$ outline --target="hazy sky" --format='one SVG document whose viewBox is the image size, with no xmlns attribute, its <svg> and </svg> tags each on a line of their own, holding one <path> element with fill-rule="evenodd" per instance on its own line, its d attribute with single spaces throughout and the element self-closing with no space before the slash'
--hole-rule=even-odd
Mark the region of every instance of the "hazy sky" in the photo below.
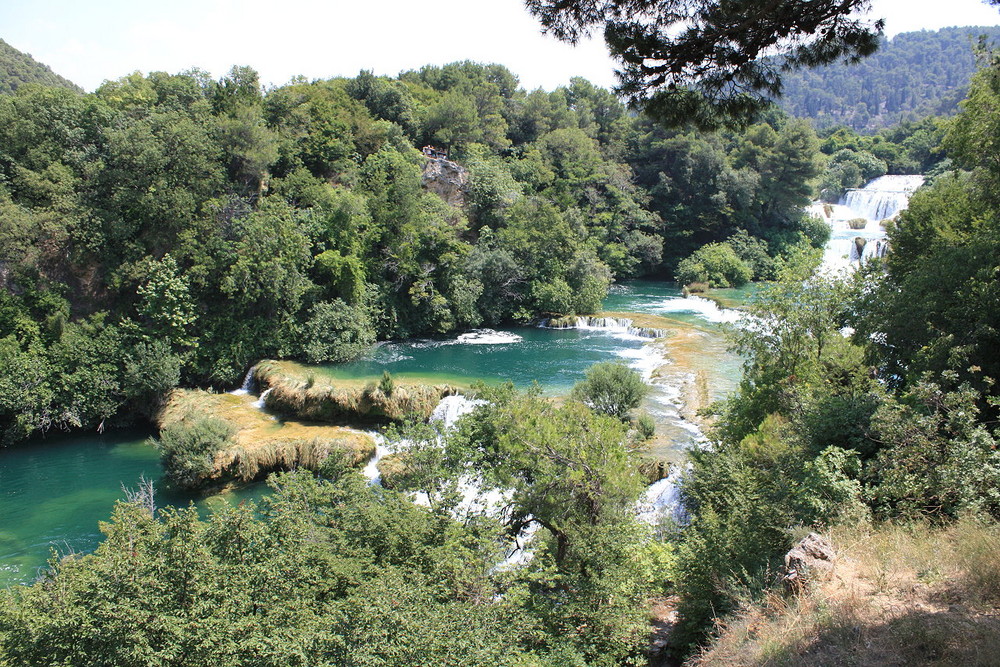
<svg viewBox="0 0 1000 667">
<path fill-rule="evenodd" d="M 520 77 L 523 87 L 551 89 L 581 75 L 602 86 L 614 85 L 613 65 L 599 39 L 572 48 L 540 33 L 539 24 L 526 11 L 521 0 L 243 0 L 173 0 L 169 3 L 138 0 L 0 0 L 0 37 L 88 90 L 136 70 L 178 72 L 197 66 L 218 78 L 234 64 L 254 66 L 264 83 L 282 84 L 296 74 L 312 79 L 355 75 L 363 68 L 390 75 L 427 64 L 441 64 L 465 59 L 503 64 Z M 886 34 L 956 25 L 999 25 L 1000 11 L 977 0 L 874 0 L 873 14 L 887 18 Z"/>
</svg>

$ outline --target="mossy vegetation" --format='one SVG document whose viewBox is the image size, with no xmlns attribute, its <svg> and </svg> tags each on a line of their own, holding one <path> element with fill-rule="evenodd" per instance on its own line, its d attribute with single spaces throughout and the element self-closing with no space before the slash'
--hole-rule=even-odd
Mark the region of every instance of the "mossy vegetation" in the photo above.
<svg viewBox="0 0 1000 667">
<path fill-rule="evenodd" d="M 267 360 L 255 366 L 255 376 L 262 390 L 269 389 L 266 399 L 266 407 L 281 413 L 312 421 L 340 423 L 400 421 L 408 417 L 428 418 L 443 397 L 462 393 L 458 387 L 450 384 L 432 385 L 404 383 L 391 378 L 366 383 L 352 382 L 337 382 L 299 372 L 305 367 Z"/>
<path fill-rule="evenodd" d="M 362 466 L 374 453 L 375 445 L 370 435 L 346 427 L 280 419 L 255 407 L 254 396 L 210 393 L 202 390 L 175 390 L 158 417 L 161 434 L 161 448 L 168 434 L 202 428 L 207 423 L 220 423 L 225 429 L 224 437 L 214 438 L 212 452 L 201 448 L 192 458 L 196 464 L 190 474 L 178 475 L 167 473 L 177 482 L 189 487 L 232 481 L 245 482 L 259 478 L 268 472 L 298 468 L 317 470 L 324 460 L 334 453 L 352 467 Z"/>
</svg>

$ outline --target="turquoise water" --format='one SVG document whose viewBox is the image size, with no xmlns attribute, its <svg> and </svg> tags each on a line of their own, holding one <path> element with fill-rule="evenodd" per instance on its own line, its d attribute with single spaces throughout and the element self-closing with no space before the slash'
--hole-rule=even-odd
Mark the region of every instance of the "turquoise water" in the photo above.
<svg viewBox="0 0 1000 667">
<path fill-rule="evenodd" d="M 383 344 L 368 358 L 351 363 L 321 367 L 323 374 L 333 378 L 350 379 L 379 377 L 386 369 L 396 378 L 409 378 L 466 384 L 479 380 L 491 383 L 510 381 L 522 389 L 537 381 L 548 394 L 564 394 L 584 376 L 584 371 L 595 363 L 615 357 L 624 350 L 640 350 L 645 342 L 637 337 L 616 337 L 600 330 L 559 330 L 534 327 L 520 327 L 500 330 L 479 330 L 460 342 L 455 339 L 435 341 L 429 340 Z"/>
<path fill-rule="evenodd" d="M 30 442 L 0 452 L 0 586 L 28 582 L 34 579 L 54 551 L 60 555 L 92 551 L 102 539 L 97 522 L 109 519 L 114 502 L 125 497 L 122 487 L 135 488 L 143 476 L 157 484 L 156 498 L 158 505 L 196 503 L 204 512 L 221 502 L 234 502 L 261 495 L 266 487 L 258 485 L 204 499 L 165 491 L 157 451 L 147 443 L 148 433 L 133 431 L 101 436 L 54 437 Z"/>
<path fill-rule="evenodd" d="M 520 388 L 537 382 L 547 394 L 564 394 L 583 377 L 586 369 L 598 362 L 610 359 L 638 360 L 649 341 L 626 332 L 602 329 L 550 329 L 535 327 L 518 327 L 495 330 L 485 329 L 442 340 L 418 340 L 382 344 L 370 355 L 356 362 L 315 367 L 314 372 L 333 379 L 373 379 L 388 371 L 395 377 L 467 384 L 479 379 L 488 383 L 510 381 Z M 632 281 L 614 287 L 604 303 L 604 311 L 649 314 L 665 318 L 666 325 L 687 333 L 693 331 L 703 334 L 703 358 L 708 361 L 706 369 L 722 363 L 717 381 L 724 393 L 730 391 L 733 383 L 726 381 L 727 377 L 738 376 L 738 360 L 726 355 L 726 343 L 721 333 L 721 326 L 736 321 L 738 314 L 735 310 L 721 308 L 714 299 L 699 297 L 685 299 L 673 284 L 648 281 Z M 744 288 L 740 290 L 719 290 L 712 295 L 727 303 L 743 302 L 750 292 Z"/>
<path fill-rule="evenodd" d="M 621 358 L 647 374 L 654 387 L 645 407 L 657 419 L 660 441 L 653 454 L 669 458 L 699 438 L 698 431 L 682 418 L 677 398 L 696 376 L 703 378 L 711 401 L 726 396 L 738 379 L 740 361 L 728 353 L 719 326 L 736 318 L 734 311 L 721 310 L 712 299 L 683 299 L 671 284 L 638 281 L 614 287 L 606 302 L 605 310 L 651 314 L 665 317 L 676 332 L 665 341 L 668 363 L 664 366 L 664 350 L 622 330 L 558 330 L 529 327 L 474 332 L 446 340 L 425 340 L 381 345 L 366 359 L 348 364 L 324 367 L 316 371 L 342 378 L 377 377 L 386 369 L 396 377 L 436 378 L 443 382 L 508 381 L 524 388 L 536 380 L 548 394 L 565 394 L 594 362 Z M 124 497 L 122 486 L 135 487 L 142 475 L 156 482 L 158 505 L 196 503 L 204 512 L 222 502 L 235 502 L 267 493 L 263 483 L 204 499 L 166 492 L 156 450 L 146 443 L 148 432 L 129 433 L 51 438 L 0 451 L 0 586 L 32 581 L 54 550 L 61 554 L 92 551 L 101 540 L 97 522 L 107 520 L 115 501 Z M 726 299 L 741 300 L 742 293 L 726 294 Z"/>
</svg>

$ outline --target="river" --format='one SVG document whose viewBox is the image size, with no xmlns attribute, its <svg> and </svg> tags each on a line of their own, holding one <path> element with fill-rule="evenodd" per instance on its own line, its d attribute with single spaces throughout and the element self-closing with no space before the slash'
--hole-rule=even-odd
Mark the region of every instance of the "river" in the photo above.
<svg viewBox="0 0 1000 667">
<path fill-rule="evenodd" d="M 727 351 L 720 325 L 738 318 L 737 311 L 719 306 L 719 302 L 732 306 L 747 298 L 747 290 L 719 291 L 718 301 L 699 297 L 685 299 L 671 284 L 648 281 L 635 281 L 614 286 L 604 305 L 607 311 L 644 314 L 670 335 L 657 342 L 632 334 L 622 327 L 589 327 L 578 329 L 517 328 L 475 331 L 451 338 L 382 344 L 361 361 L 316 369 L 335 378 L 379 377 L 385 369 L 395 377 L 466 383 L 477 379 L 489 382 L 510 381 L 523 388 L 537 381 L 549 395 L 565 394 L 591 364 L 608 359 L 622 359 L 642 372 L 653 388 L 645 407 L 654 417 L 659 430 L 651 455 L 676 461 L 685 449 L 704 437 L 683 404 L 696 398 L 699 405 L 724 397 L 738 382 L 739 360 Z M 128 432 L 48 438 L 0 451 L 0 586 L 31 582 L 53 553 L 90 552 L 101 540 L 98 523 L 108 518 L 114 502 L 123 496 L 122 486 L 135 486 L 142 475 L 157 482 L 158 505 L 195 503 L 205 512 L 222 502 L 233 502 L 266 494 L 266 487 L 260 483 L 208 498 L 168 494 L 160 482 L 162 474 L 156 450 L 147 443 L 149 432 Z"/>
</svg>

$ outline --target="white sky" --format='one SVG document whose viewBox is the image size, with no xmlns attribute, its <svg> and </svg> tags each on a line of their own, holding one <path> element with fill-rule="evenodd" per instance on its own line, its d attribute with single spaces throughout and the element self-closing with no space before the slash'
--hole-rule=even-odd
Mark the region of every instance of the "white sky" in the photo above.
<svg viewBox="0 0 1000 667">
<path fill-rule="evenodd" d="M 281 84 L 297 74 L 312 79 L 342 75 L 354 77 L 362 68 L 393 76 L 404 70 L 462 60 L 504 64 L 519 77 L 523 87 L 552 89 L 579 75 L 607 88 L 614 84 L 613 65 L 599 39 L 574 48 L 541 34 L 538 22 L 525 11 L 522 0 L 201 0 L 0 0 L 0 37 L 86 89 L 93 90 L 104 80 L 117 78 L 136 70 L 178 72 L 197 66 L 219 78 L 233 65 L 250 65 L 259 72 L 263 83 Z M 1000 11 L 977 0 L 874 0 L 873 14 L 887 18 L 886 34 L 956 25 L 1000 25 Z"/>
</svg>

